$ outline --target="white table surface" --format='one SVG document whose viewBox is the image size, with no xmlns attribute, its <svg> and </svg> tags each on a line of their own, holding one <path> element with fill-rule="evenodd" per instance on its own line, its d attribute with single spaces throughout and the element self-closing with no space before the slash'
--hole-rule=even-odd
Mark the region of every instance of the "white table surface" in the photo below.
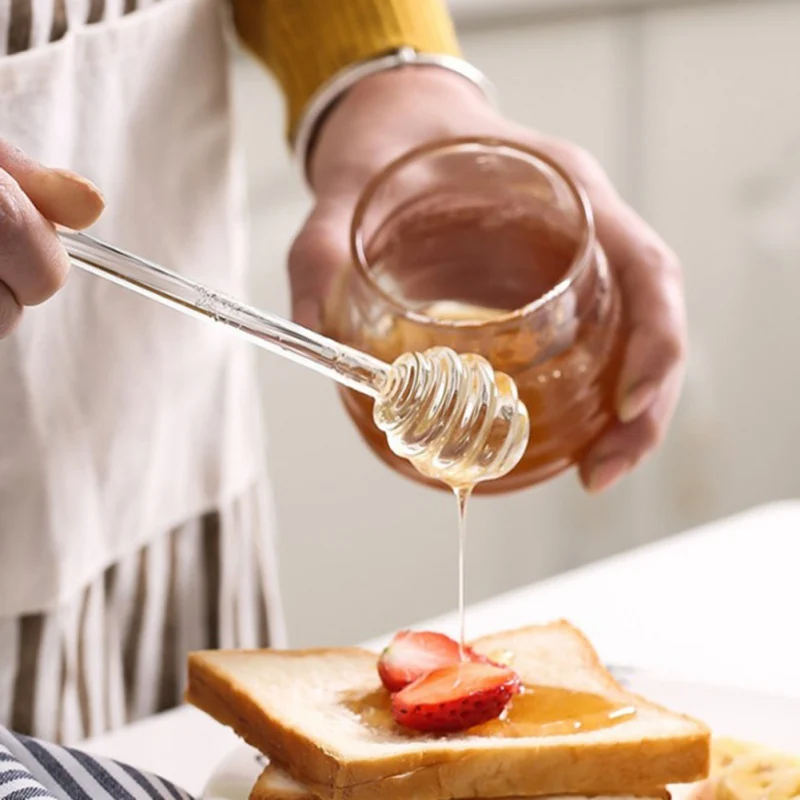
<svg viewBox="0 0 800 800">
<path fill-rule="evenodd" d="M 800 637 L 797 633 L 800 614 L 800 502 L 787 502 L 759 508 L 469 607 L 467 622 L 469 636 L 565 617 L 584 630 L 607 663 L 636 666 L 659 674 L 758 689 L 800 697 Z M 85 748 L 160 774 L 198 795 L 217 764 L 237 744 L 234 735 L 193 708 L 181 708 L 84 744 Z M 413 626 L 456 633 L 457 621 L 453 614 Z M 366 644 L 378 648 L 382 639 Z"/>
</svg>

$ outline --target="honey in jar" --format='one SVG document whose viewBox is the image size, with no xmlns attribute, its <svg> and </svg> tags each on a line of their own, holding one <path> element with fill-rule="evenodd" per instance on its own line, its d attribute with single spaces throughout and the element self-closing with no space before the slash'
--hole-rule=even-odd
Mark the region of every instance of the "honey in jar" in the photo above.
<svg viewBox="0 0 800 800">
<path fill-rule="evenodd" d="M 460 353 L 477 353 L 513 379 L 530 416 L 530 439 L 519 465 L 504 477 L 477 485 L 476 493 L 511 491 L 542 482 L 573 465 L 614 418 L 613 393 L 621 362 L 621 306 L 618 290 L 596 237 L 593 216 L 586 195 L 557 164 L 540 154 L 507 142 L 478 139 L 438 142 L 412 152 L 390 165 L 368 185 L 356 209 L 351 235 L 352 261 L 326 310 L 326 333 L 389 362 L 402 354 L 444 345 Z M 370 448 L 390 466 L 416 480 L 434 483 L 388 449 L 384 434 L 375 427 L 371 399 L 343 389 L 344 405 Z"/>
</svg>

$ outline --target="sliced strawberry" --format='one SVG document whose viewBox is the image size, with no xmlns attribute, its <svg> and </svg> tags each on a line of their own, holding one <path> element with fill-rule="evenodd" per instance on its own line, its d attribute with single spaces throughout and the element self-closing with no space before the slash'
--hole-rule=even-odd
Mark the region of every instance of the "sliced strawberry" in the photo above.
<svg viewBox="0 0 800 800">
<path fill-rule="evenodd" d="M 397 634 L 381 655 L 378 662 L 378 671 L 384 686 L 391 692 L 399 691 L 422 676 L 436 669 L 461 662 L 461 655 L 458 643 L 441 633 L 403 631 Z M 465 650 L 465 658 L 469 658 L 471 651 Z"/>
<path fill-rule="evenodd" d="M 490 663 L 465 661 L 438 669 L 422 677 L 392 697 L 392 716 L 398 724 L 421 732 L 438 733 L 461 731 L 499 717 L 511 698 L 520 688 L 520 679 L 512 669 Z"/>
</svg>

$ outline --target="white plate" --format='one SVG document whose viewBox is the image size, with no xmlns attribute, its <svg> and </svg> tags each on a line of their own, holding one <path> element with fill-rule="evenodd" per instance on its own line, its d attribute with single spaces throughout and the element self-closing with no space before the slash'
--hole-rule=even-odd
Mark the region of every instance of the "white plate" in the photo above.
<svg viewBox="0 0 800 800">
<path fill-rule="evenodd" d="M 717 735 L 724 735 L 753 741 L 800 754 L 800 699 L 759 693 L 748 690 L 694 683 L 680 680 L 659 678 L 632 670 L 622 670 L 620 677 L 631 690 L 675 711 L 687 713 L 706 722 Z M 263 767 L 262 757 L 253 749 L 243 745 L 229 755 L 214 772 L 203 795 L 204 800 L 247 800 L 250 791 Z"/>
</svg>

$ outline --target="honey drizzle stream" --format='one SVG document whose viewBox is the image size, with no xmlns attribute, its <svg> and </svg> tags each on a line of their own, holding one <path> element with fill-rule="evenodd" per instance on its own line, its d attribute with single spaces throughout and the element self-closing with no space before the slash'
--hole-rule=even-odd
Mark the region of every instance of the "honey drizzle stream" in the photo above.
<svg viewBox="0 0 800 800">
<path fill-rule="evenodd" d="M 461 660 L 465 658 L 465 644 L 466 640 L 465 631 L 465 559 L 467 516 L 468 503 L 474 486 L 453 488 L 457 500 L 458 518 L 458 587 L 459 621 L 460 625 L 459 634 L 459 646 Z"/>
</svg>

